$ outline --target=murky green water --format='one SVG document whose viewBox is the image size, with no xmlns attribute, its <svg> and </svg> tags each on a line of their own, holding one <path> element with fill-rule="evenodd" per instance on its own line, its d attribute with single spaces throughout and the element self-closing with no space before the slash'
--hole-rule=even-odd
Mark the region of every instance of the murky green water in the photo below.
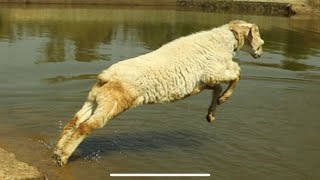
<svg viewBox="0 0 320 180">
<path fill-rule="evenodd" d="M 110 173 L 212 173 L 210 179 L 320 179 L 320 153 L 320 120 L 319 116 L 320 102 L 320 19 L 315 17 L 295 17 L 291 18 L 235 15 L 167 10 L 156 10 L 156 8 L 113 8 L 89 6 L 70 7 L 58 6 L 18 6 L 0 8 L 0 145 L 16 154 L 19 159 L 34 165 L 47 174 L 50 179 L 108 179 Z M 265 42 L 265 53 L 262 58 L 255 60 L 241 51 L 236 57 L 241 65 L 243 78 L 237 87 L 234 95 L 229 102 L 219 107 L 217 121 L 213 126 L 207 123 L 205 117 L 210 98 L 210 91 L 181 101 L 165 105 L 146 105 L 129 111 L 118 117 L 104 128 L 91 135 L 79 148 L 68 166 L 61 168 L 54 167 L 49 157 L 55 141 L 61 130 L 61 124 L 65 124 L 81 106 L 97 74 L 117 61 L 149 52 L 174 39 L 197 31 L 209 29 L 226 23 L 233 19 L 243 19 L 258 24 Z"/>
</svg>

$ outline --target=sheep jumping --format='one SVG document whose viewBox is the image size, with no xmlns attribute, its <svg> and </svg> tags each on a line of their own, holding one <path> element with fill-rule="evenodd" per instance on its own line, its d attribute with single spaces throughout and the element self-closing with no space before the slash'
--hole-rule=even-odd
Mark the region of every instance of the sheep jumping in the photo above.
<svg viewBox="0 0 320 180">
<path fill-rule="evenodd" d="M 82 141 L 88 135 L 94 130 L 105 126 L 108 121 L 126 110 L 143 104 L 172 102 L 199 93 L 205 89 L 213 90 L 211 103 L 208 110 L 207 117 L 208 122 L 213 122 L 215 119 L 215 114 L 216 106 L 222 104 L 231 96 L 236 85 L 240 78 L 240 68 L 238 64 L 232 60 L 237 50 L 242 50 L 249 53 L 255 58 L 261 57 L 262 51 L 262 46 L 264 42 L 260 37 L 259 30 L 257 25 L 240 20 L 236 20 L 212 30 L 199 32 L 185 37 L 182 37 L 164 45 L 158 49 L 145 55 L 119 62 L 113 65 L 98 76 L 98 80 L 89 93 L 87 100 L 81 109 L 77 112 L 72 121 L 66 124 L 54 151 L 54 157 L 60 166 L 66 164 L 68 159 Z M 229 83 L 227 89 L 221 94 L 222 90 L 221 83 Z"/>
</svg>

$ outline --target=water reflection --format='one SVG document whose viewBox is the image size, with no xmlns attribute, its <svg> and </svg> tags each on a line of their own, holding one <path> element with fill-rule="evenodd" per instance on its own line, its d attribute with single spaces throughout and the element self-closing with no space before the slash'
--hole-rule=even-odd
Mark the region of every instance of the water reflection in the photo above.
<svg viewBox="0 0 320 180">
<path fill-rule="evenodd" d="M 242 64 L 257 66 L 265 67 L 278 68 L 293 71 L 298 71 L 315 70 L 315 69 L 319 70 L 319 67 L 305 64 L 297 62 L 293 60 L 290 60 L 286 59 L 288 60 L 283 60 L 281 64 L 276 63 L 272 63 L 248 62 L 241 62 L 241 64 Z"/>
<path fill-rule="evenodd" d="M 47 38 L 47 41 L 42 45 L 40 50 L 41 54 L 36 62 L 38 63 L 51 62 L 63 62 L 69 60 L 83 61 L 88 62 L 96 60 L 110 60 L 112 52 L 110 46 L 102 50 L 102 46 L 108 45 L 120 40 L 124 43 L 128 42 L 131 47 L 130 41 L 138 39 L 142 42 L 145 48 L 153 50 L 170 41 L 178 37 L 221 24 L 221 21 L 208 21 L 212 18 L 214 20 L 220 17 L 226 19 L 230 18 L 223 14 L 201 13 L 195 14 L 186 12 L 164 11 L 134 11 L 122 10 L 121 14 L 117 10 L 107 9 L 94 10 L 86 9 L 64 9 L 52 8 L 44 9 L 32 8 L 28 9 L 2 9 L 0 15 L 0 36 L 8 38 L 12 42 L 26 38 L 30 36 Z M 299 60 L 306 59 L 310 55 L 320 53 L 314 49 L 319 49 L 320 45 L 320 35 L 309 31 L 313 29 L 314 23 L 314 19 L 309 20 L 304 20 L 304 30 L 300 30 L 290 29 L 292 27 L 296 28 L 295 20 L 288 20 L 286 27 L 276 27 L 270 22 L 263 22 L 262 32 L 263 36 L 266 40 L 265 49 L 271 51 L 281 51 L 286 58 Z M 303 67 L 303 64 L 285 59 L 282 66 L 290 70 L 294 67 L 301 66 L 298 70 L 308 69 L 308 67 Z"/>
<path fill-rule="evenodd" d="M 271 44 L 277 44 L 278 42 L 278 47 L 276 46 L 270 47 L 266 46 L 272 50 L 278 50 L 278 48 L 282 48 L 283 51 L 285 56 L 290 59 L 306 59 L 311 55 L 318 53 L 320 53 L 313 50 L 313 48 L 318 49 L 320 45 L 319 43 L 320 41 L 320 34 L 317 34 L 310 32 L 308 26 L 307 28 L 306 26 L 304 31 L 299 31 L 296 29 L 281 28 L 277 27 L 273 27 L 272 29 L 264 31 L 264 35 L 268 38 L 268 41 L 273 42 L 276 42 Z M 314 21 L 310 21 L 310 25 L 312 25 Z"/>
<path fill-rule="evenodd" d="M 113 134 L 106 136 L 96 136 L 90 137 L 87 141 L 80 145 L 80 148 L 86 150 L 80 154 L 80 157 L 85 157 L 89 155 L 93 152 L 99 151 L 103 154 L 110 153 L 114 153 L 120 150 L 124 152 L 129 151 L 137 152 L 150 151 L 160 151 L 164 149 L 177 148 L 195 146 L 193 145 L 200 146 L 203 144 L 195 139 L 200 138 L 204 140 L 210 140 L 206 137 L 203 137 L 201 133 L 195 131 L 193 132 L 188 132 L 184 130 L 177 131 L 172 132 L 168 131 L 154 132 L 156 131 L 121 133 Z M 175 141 L 171 141 L 174 137 Z"/>
<path fill-rule="evenodd" d="M 68 77 L 64 76 L 58 76 L 50 78 L 46 78 L 45 80 L 51 84 L 62 82 L 74 80 L 92 79 L 95 79 L 97 75 L 98 74 L 82 74 L 84 75 L 72 76 Z"/>
</svg>

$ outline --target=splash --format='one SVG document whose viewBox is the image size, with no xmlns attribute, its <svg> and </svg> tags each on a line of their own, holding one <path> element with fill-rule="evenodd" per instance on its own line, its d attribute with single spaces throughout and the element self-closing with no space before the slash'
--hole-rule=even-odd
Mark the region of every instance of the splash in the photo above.
<svg viewBox="0 0 320 180">
<path fill-rule="evenodd" d="M 59 132 L 62 133 L 63 129 L 63 125 L 61 119 L 59 122 Z"/>
<path fill-rule="evenodd" d="M 98 150 L 94 152 L 85 157 L 84 159 L 90 161 L 88 162 L 96 161 L 94 162 L 99 162 L 101 160 L 101 156 L 100 155 L 101 151 L 99 150 Z"/>
<path fill-rule="evenodd" d="M 53 149 L 53 144 L 52 143 L 48 143 L 43 140 L 39 139 L 37 140 L 33 138 L 29 138 L 28 141 L 31 141 L 36 142 L 42 145 L 47 149 L 45 150 L 49 150 L 49 151 Z"/>
</svg>

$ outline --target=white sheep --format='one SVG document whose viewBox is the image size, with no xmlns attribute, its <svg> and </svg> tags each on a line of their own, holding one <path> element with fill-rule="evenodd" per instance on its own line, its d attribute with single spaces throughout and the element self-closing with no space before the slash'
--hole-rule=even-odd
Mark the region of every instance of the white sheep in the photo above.
<svg viewBox="0 0 320 180">
<path fill-rule="evenodd" d="M 102 128 L 108 121 L 126 110 L 143 104 L 156 103 L 165 103 L 178 100 L 198 93 L 205 89 L 213 90 L 213 95 L 207 116 L 207 120 L 212 123 L 215 119 L 215 113 L 216 105 L 225 102 L 231 95 L 236 85 L 240 78 L 240 68 L 238 64 L 232 60 L 236 51 L 240 49 L 249 53 L 255 58 L 259 57 L 262 53 L 262 46 L 264 42 L 260 37 L 258 27 L 254 24 L 249 23 L 240 20 L 236 20 L 217 28 L 208 31 L 204 31 L 180 38 L 166 44 L 154 51 L 134 58 L 119 62 L 113 65 L 98 76 L 98 81 L 89 93 L 88 97 L 81 110 L 78 111 L 72 121 L 65 126 L 54 152 L 54 157 L 57 161 L 58 165 L 66 164 L 70 156 L 87 135 L 91 133 L 94 129 Z M 227 88 L 220 96 L 222 89 L 220 83 L 230 83 Z"/>
</svg>

